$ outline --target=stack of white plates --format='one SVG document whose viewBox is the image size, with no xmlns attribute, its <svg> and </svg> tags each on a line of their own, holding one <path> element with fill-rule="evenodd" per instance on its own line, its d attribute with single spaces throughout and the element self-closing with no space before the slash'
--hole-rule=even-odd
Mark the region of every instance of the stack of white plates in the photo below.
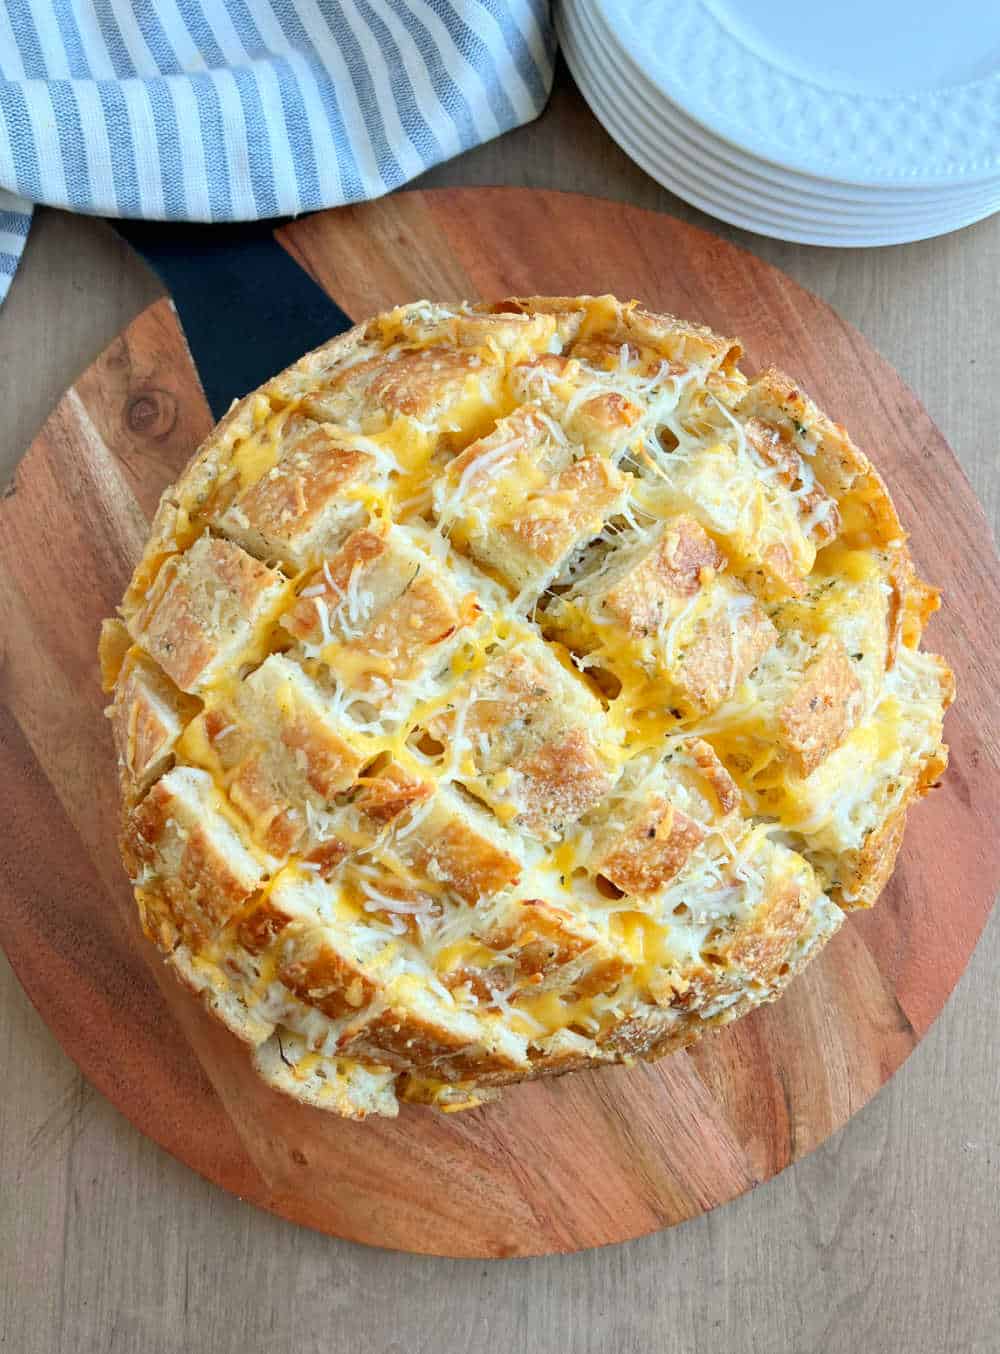
<svg viewBox="0 0 1000 1354">
<path fill-rule="evenodd" d="M 872 246 L 919 240 L 958 229 L 1000 210 L 1000 0 L 839 0 L 813 4 L 790 0 L 558 0 L 557 25 L 566 59 L 582 93 L 611 136 L 651 176 L 694 206 L 737 226 L 781 239 L 820 245 Z"/>
</svg>

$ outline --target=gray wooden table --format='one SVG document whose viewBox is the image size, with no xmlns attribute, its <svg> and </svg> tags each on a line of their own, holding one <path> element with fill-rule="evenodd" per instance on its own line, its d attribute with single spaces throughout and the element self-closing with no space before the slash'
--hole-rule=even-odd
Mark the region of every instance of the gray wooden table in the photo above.
<svg viewBox="0 0 1000 1354">
<path fill-rule="evenodd" d="M 198 1178 L 147 1141 L 83 1081 L 34 1012 L 5 962 L 0 963 L 0 1350 L 14 1354 L 309 1354 L 370 1351 L 374 1354 L 477 1354 L 502 1350 L 517 1354 L 691 1354 L 704 1349 L 735 1354 L 996 1354 L 1000 1349 L 997 1255 L 1000 1250 L 1000 1071 L 995 1050 L 1000 925 L 993 921 L 942 1017 L 901 1073 L 827 1145 L 768 1185 L 705 1218 L 630 1244 L 564 1258 L 499 1263 L 449 1262 L 367 1250 L 307 1232 L 244 1205 Z M 955 448 L 995 523 L 998 519 L 1000 216 L 947 238 L 885 250 L 823 250 L 774 242 L 713 223 L 663 191 L 617 151 L 562 73 L 543 119 L 426 176 L 426 185 L 503 183 L 579 190 L 665 210 L 713 229 L 775 263 L 827 300 L 872 339 L 915 388 Z M 102 223 L 41 211 L 0 321 L 0 484 L 5 480 L 60 392 L 159 289 L 150 275 Z"/>
</svg>

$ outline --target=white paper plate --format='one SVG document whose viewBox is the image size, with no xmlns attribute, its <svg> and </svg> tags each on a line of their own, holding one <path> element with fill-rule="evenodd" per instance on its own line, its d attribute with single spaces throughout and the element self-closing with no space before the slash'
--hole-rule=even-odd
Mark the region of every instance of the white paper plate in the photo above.
<svg viewBox="0 0 1000 1354">
<path fill-rule="evenodd" d="M 799 0 L 596 0 L 591 0 L 637 65 L 685 114 L 733 145 L 780 166 L 823 179 L 872 186 L 960 186 L 1000 176 L 1000 5 L 990 0 L 846 0 L 804 4 Z"/>
<path fill-rule="evenodd" d="M 865 246 L 901 243 L 956 230 L 1000 208 L 1000 185 L 992 181 L 934 203 L 919 200 L 875 220 L 856 203 L 825 202 L 819 207 L 797 205 L 794 195 L 787 198 L 749 170 L 713 159 L 711 152 L 684 142 L 675 128 L 643 111 L 639 95 L 626 93 L 629 83 L 607 42 L 595 39 L 593 23 L 588 30 L 572 0 L 559 11 L 558 25 L 568 63 L 587 100 L 610 134 L 646 172 L 698 208 L 742 228 L 796 242 L 842 246 Z"/>
</svg>

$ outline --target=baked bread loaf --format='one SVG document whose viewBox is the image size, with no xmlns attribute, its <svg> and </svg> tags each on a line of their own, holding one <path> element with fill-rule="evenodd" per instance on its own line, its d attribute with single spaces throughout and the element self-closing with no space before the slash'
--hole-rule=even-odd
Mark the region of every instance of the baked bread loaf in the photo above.
<svg viewBox="0 0 1000 1354">
<path fill-rule="evenodd" d="M 181 979 L 250 1047 L 261 1075 L 276 1088 L 349 1117 L 396 1114 L 400 1098 L 461 1110 L 524 1078 L 666 1054 L 777 995 L 841 924 L 846 910 L 872 905 L 892 870 L 908 807 L 945 768 L 941 718 L 953 692 L 947 664 L 918 646 L 937 596 L 915 573 L 889 493 L 864 454 L 782 374 L 742 375 L 739 343 L 610 297 L 512 299 L 493 305 L 407 304 L 329 343 L 235 405 L 165 495 L 117 619 L 105 623 L 101 654 L 124 799 L 122 849 L 145 929 Z"/>
</svg>

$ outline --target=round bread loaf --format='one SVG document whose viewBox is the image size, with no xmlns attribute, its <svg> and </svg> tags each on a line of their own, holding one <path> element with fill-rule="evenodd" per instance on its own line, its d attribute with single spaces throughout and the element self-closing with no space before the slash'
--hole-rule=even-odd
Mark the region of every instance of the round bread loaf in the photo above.
<svg viewBox="0 0 1000 1354">
<path fill-rule="evenodd" d="M 145 929 L 180 977 L 252 1051 L 259 1073 L 279 1089 L 349 1117 L 396 1113 L 400 1098 L 454 1110 L 479 1104 L 504 1083 L 611 1062 L 660 1057 L 775 997 L 857 906 L 871 906 L 891 873 L 908 807 L 943 771 L 942 715 L 953 694 L 948 666 L 918 646 L 937 593 L 916 577 L 892 500 L 866 456 L 783 375 L 769 370 L 750 382 L 739 370 L 740 344 L 610 296 L 402 306 L 334 340 L 234 406 L 163 499 L 117 620 L 106 622 L 101 651 L 124 797 L 122 847 Z"/>
</svg>

